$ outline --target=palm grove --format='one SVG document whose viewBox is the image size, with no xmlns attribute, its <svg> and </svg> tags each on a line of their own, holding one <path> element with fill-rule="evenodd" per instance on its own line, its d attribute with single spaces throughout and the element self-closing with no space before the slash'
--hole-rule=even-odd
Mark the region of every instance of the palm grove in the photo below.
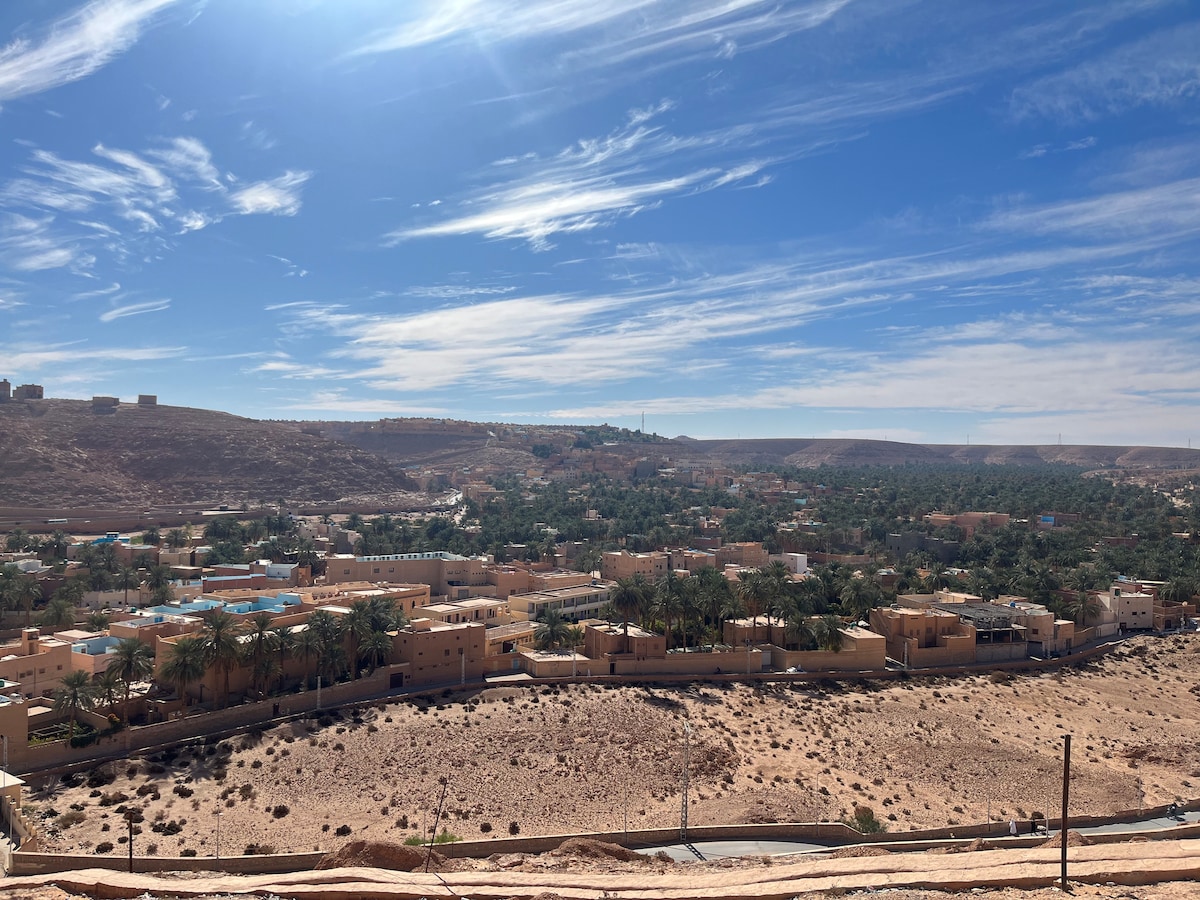
<svg viewBox="0 0 1200 900">
<path fill-rule="evenodd" d="M 838 649 L 840 622 L 862 620 L 894 593 L 953 586 L 989 598 L 1011 593 L 1030 598 L 1083 625 L 1097 613 L 1086 591 L 1108 584 L 1117 574 L 1167 582 L 1162 592 L 1169 600 L 1190 597 L 1200 582 L 1200 547 L 1189 539 L 1200 527 L 1194 487 L 1182 478 L 1175 489 L 1092 476 L 1067 466 L 898 467 L 778 471 L 789 480 L 806 485 L 798 494 L 770 500 L 749 490 L 694 489 L 656 478 L 633 486 L 601 477 L 581 485 L 521 486 L 514 477 L 494 479 L 500 495 L 480 505 L 469 501 L 459 523 L 446 517 L 350 516 L 345 526 L 359 535 L 357 553 L 376 554 L 444 550 L 468 555 L 488 553 L 496 558 L 553 559 L 562 547 L 572 547 L 571 566 L 594 572 L 604 550 L 688 547 L 703 521 L 718 517 L 723 541 L 762 541 L 769 550 L 850 552 L 869 556 L 871 564 L 813 566 L 813 577 L 795 583 L 775 564 L 730 583 L 713 569 L 686 578 L 671 572 L 654 583 L 636 577 L 615 584 L 606 615 L 612 622 L 661 630 L 673 649 L 718 642 L 723 623 L 731 618 L 784 625 L 790 649 Z M 402 620 L 387 603 L 362 601 L 342 619 L 318 611 L 303 629 L 274 629 L 265 616 L 239 627 L 227 613 L 209 613 L 199 634 L 178 640 L 160 667 L 160 678 L 182 695 L 212 667 L 219 673 L 219 702 L 228 702 L 228 674 L 235 665 L 250 664 L 256 693 L 283 690 L 283 660 L 299 660 L 308 680 L 349 678 L 388 661 L 387 631 Z M 76 624 L 80 599 L 90 590 L 147 591 L 156 602 L 170 599 L 170 570 L 144 562 L 120 566 L 111 546 L 84 546 L 76 556 L 86 573 L 66 581 L 46 602 L 35 582 L 10 565 L 0 569 L 0 605 L 22 621 L 60 629 Z M 263 557 L 309 565 L 319 574 L 323 561 L 286 514 L 239 521 L 235 515 L 211 520 L 201 534 L 214 562 L 238 563 Z M 133 661 L 96 683 L 73 687 L 68 705 L 120 707 L 128 685 L 147 676 Z M 888 533 L 913 531 L 958 542 L 954 565 L 966 574 L 950 575 L 930 553 L 921 550 L 894 560 L 883 546 Z M 1002 528 L 978 530 L 968 538 L 953 527 L 933 529 L 923 519 L 928 512 L 1005 511 L 1017 521 Z M 69 540 L 61 530 L 42 538 L 17 529 L 6 536 L 6 549 L 34 551 L 48 565 L 64 567 Z M 579 644 L 580 634 L 556 612 L 538 625 L 537 644 L 546 648 Z M 143 533 L 143 544 L 185 548 L 197 540 L 189 527 Z M 1078 516 L 1080 521 L 1065 529 L 1037 530 L 1027 524 L 1047 509 Z M 895 565 L 897 579 L 885 590 L 874 574 L 884 564 Z M 790 527 L 801 511 L 821 524 L 807 532 Z M 88 614 L 88 627 L 103 629 L 107 616 L 101 611 Z"/>
</svg>

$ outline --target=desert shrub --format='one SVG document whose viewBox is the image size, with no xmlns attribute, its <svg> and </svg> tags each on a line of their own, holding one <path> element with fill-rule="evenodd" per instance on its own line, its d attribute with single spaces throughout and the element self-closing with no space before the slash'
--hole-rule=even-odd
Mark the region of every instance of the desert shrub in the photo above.
<svg viewBox="0 0 1200 900">
<path fill-rule="evenodd" d="M 249 843 L 244 849 L 244 855 L 270 855 L 276 853 L 276 848 L 272 845 L 267 844 Z"/>
<path fill-rule="evenodd" d="M 887 828 L 883 822 L 879 821 L 871 808 L 863 805 L 855 805 L 852 817 L 842 821 L 847 825 L 864 834 L 876 834 L 886 832 Z"/>
<path fill-rule="evenodd" d="M 352 832 L 350 826 L 343 824 L 336 829 L 335 834 L 336 836 L 343 837 L 348 835 Z"/>
<path fill-rule="evenodd" d="M 176 784 L 173 789 L 173 793 L 174 793 L 182 798 L 188 798 L 194 795 L 194 790 L 182 784 Z"/>
<path fill-rule="evenodd" d="M 58 817 L 57 822 L 58 827 L 63 828 L 67 828 L 80 823 L 86 818 L 85 814 L 81 811 L 72 809 Z"/>
<path fill-rule="evenodd" d="M 516 837 L 520 832 L 520 827 L 518 822 L 514 821 L 509 824 L 509 834 Z"/>
<path fill-rule="evenodd" d="M 486 834 L 492 832 L 492 826 L 490 822 L 484 822 L 480 823 L 480 832 Z"/>
<path fill-rule="evenodd" d="M 182 857 L 193 857 L 197 856 L 197 851 L 193 848 L 185 848 L 181 850 L 179 855 Z"/>
<path fill-rule="evenodd" d="M 96 845 L 94 852 L 98 854 L 111 852 L 114 848 L 114 844 L 109 841 L 105 841 Z"/>
<path fill-rule="evenodd" d="M 290 808 L 285 804 L 277 804 L 272 810 L 272 816 L 277 819 L 281 819 L 289 814 Z"/>
</svg>

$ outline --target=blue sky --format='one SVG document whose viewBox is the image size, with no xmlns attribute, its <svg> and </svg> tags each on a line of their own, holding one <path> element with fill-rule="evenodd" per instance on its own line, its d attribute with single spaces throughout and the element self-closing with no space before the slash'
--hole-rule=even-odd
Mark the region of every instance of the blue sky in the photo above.
<svg viewBox="0 0 1200 900">
<path fill-rule="evenodd" d="M 25 0 L 0 4 L 0 377 L 45 383 L 49 396 L 158 393 L 160 401 L 274 419 L 428 415 L 485 421 L 616 424 L 696 437 L 854 436 L 925 442 L 1186 444 L 1200 433 L 1200 16 L 1192 3 L 1160 0 L 978 2 L 651 0 L 98 0 L 90 3 Z"/>
</svg>

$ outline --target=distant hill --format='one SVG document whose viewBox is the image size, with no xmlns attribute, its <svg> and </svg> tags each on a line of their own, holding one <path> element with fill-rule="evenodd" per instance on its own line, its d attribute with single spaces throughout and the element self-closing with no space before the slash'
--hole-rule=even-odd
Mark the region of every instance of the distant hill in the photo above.
<svg viewBox="0 0 1200 900">
<path fill-rule="evenodd" d="M 1040 465 L 1059 463 L 1091 469 L 1114 468 L 1178 469 L 1200 467 L 1200 450 L 1130 446 L 1050 445 L 937 445 L 854 439 L 739 439 L 735 440 L 688 440 L 677 449 L 681 457 L 698 458 L 727 465 L 786 465 L 807 468 L 823 465 L 850 466 L 925 464 L 973 464 Z"/>
<path fill-rule="evenodd" d="M 347 500 L 383 506 L 418 486 L 401 468 L 407 466 L 458 476 L 574 467 L 628 475 L 643 458 L 661 466 L 847 466 L 990 463 L 1038 466 L 1061 463 L 1092 469 L 1200 470 L 1200 451 L 1171 448 L 1064 445 L 1024 446 L 938 445 L 850 439 L 802 439 L 672 440 L 609 429 L 597 443 L 597 426 L 526 426 L 430 419 L 391 419 L 361 422 L 266 422 L 201 409 L 126 404 L 100 413 L 87 401 L 49 399 L 0 403 L 0 506 L 73 507 L 191 503 L 320 502 Z"/>
<path fill-rule="evenodd" d="M 96 413 L 88 401 L 49 399 L 0 403 L 0 506 L 77 506 L 129 504 L 150 506 L 175 503 L 298 500 L 334 500 L 362 494 L 380 495 L 411 490 L 415 486 L 395 465 L 372 453 L 304 433 L 289 425 L 247 419 L 220 412 L 180 407 L 122 405 L 110 412 Z"/>
</svg>

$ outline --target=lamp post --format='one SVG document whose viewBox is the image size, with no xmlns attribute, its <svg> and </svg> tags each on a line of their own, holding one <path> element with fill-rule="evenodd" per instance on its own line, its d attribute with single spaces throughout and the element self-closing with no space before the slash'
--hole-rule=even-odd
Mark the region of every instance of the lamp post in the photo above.
<svg viewBox="0 0 1200 900">
<path fill-rule="evenodd" d="M 214 813 L 216 821 L 215 850 L 215 856 L 216 860 L 220 861 L 220 828 L 221 818 L 223 814 L 222 810 L 218 809 Z"/>
</svg>

